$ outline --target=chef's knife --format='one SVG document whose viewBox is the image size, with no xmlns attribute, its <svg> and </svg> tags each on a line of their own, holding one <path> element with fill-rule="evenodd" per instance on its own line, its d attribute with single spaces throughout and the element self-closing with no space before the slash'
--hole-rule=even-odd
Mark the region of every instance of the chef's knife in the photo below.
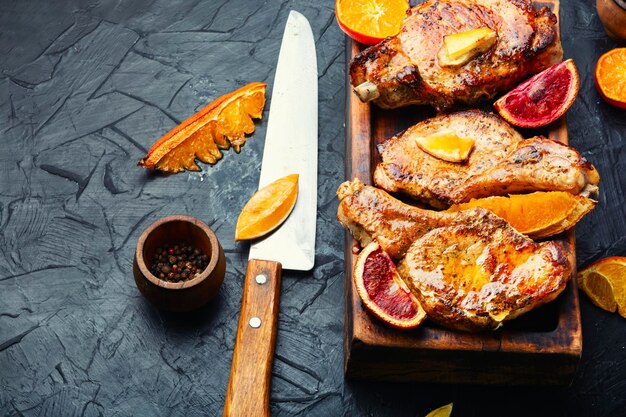
<svg viewBox="0 0 626 417">
<path fill-rule="evenodd" d="M 314 263 L 317 199 L 317 133 L 318 125 L 317 101 L 318 95 L 316 54 L 313 35 L 308 20 L 298 12 L 290 11 L 281 45 L 273 88 L 259 184 L 259 188 L 289 174 L 299 173 L 299 188 L 297 202 L 292 212 L 283 225 L 268 237 L 251 245 L 243 292 L 242 302 L 223 416 L 269 416 L 269 404 L 270 382 L 277 327 L 280 285 L 282 268 L 297 270 L 310 270 Z"/>
</svg>

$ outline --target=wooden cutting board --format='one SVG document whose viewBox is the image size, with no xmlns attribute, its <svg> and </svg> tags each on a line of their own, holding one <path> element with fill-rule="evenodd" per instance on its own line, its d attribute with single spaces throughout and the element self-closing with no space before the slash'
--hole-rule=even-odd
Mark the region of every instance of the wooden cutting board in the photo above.
<svg viewBox="0 0 626 417">
<path fill-rule="evenodd" d="M 345 313 L 344 346 L 345 372 L 348 378 L 397 381 L 412 381 L 446 383 L 567 385 L 571 383 L 582 352 L 582 337 L 578 293 L 573 277 L 565 291 L 552 303 L 506 324 L 503 329 L 492 333 L 472 334 L 445 329 L 427 321 L 416 330 L 402 331 L 387 326 L 364 310 L 352 280 L 352 269 L 356 259 L 353 249 L 356 243 L 346 231 L 345 252 Z M 434 115 L 433 111 L 424 107 L 415 107 L 386 111 L 373 105 L 361 103 L 352 90 L 347 79 L 346 124 L 346 179 L 358 178 L 366 184 L 371 184 L 372 173 L 378 157 L 376 145 L 419 121 Z M 522 132 L 527 136 L 541 133 L 564 143 L 568 143 L 566 123 L 563 117 L 543 132 Z M 347 46 L 347 65 L 363 47 L 358 43 L 348 41 Z M 559 0 L 549 0 L 535 3 L 539 7 L 548 6 L 559 16 Z M 574 233 L 571 229 L 563 238 L 574 244 Z"/>
</svg>

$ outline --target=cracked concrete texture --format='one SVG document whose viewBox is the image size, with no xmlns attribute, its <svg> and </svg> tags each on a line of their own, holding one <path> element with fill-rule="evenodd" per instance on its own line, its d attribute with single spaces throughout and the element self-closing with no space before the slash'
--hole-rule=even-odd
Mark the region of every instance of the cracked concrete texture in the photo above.
<svg viewBox="0 0 626 417">
<path fill-rule="evenodd" d="M 465 416 L 579 415 L 616 416 L 626 408 L 623 394 L 626 374 L 620 318 L 597 310 L 583 297 L 584 357 L 572 388 L 564 391 L 468 387 L 436 387 L 343 381 L 343 232 L 335 219 L 337 185 L 343 180 L 345 67 L 344 37 L 334 20 L 333 2 L 160 0 L 154 1 L 80 0 L 61 2 L 0 0 L 0 323 L 0 416 L 221 415 L 227 385 L 248 248 L 247 244 L 233 242 L 236 215 L 257 186 L 266 123 L 262 121 L 239 155 L 229 150 L 215 167 L 203 166 L 202 173 L 184 173 L 167 177 L 151 175 L 135 165 L 157 138 L 216 97 L 254 80 L 272 83 L 284 24 L 290 9 L 301 11 L 311 22 L 317 45 L 319 84 L 319 181 L 316 266 L 312 272 L 284 274 L 271 399 L 272 415 L 349 416 L 420 416 L 435 407 L 454 400 L 456 413 Z M 581 74 L 581 95 L 569 113 L 570 142 L 596 164 L 603 177 L 600 206 L 577 227 L 579 267 L 607 255 L 626 255 L 623 166 L 625 113 L 602 102 L 593 88 L 593 66 L 601 53 L 615 46 L 604 34 L 590 2 L 575 0 L 562 3 L 563 39 L 566 56 L 574 58 Z M 193 315 L 174 315 L 157 311 L 138 293 L 131 276 L 132 256 L 137 237 L 152 221 L 169 214 L 188 214 L 204 220 L 217 234 L 227 254 L 227 276 L 216 300 Z M 531 395 L 537 403 L 520 400 Z M 476 401 L 487 393 L 489 400 Z"/>
</svg>

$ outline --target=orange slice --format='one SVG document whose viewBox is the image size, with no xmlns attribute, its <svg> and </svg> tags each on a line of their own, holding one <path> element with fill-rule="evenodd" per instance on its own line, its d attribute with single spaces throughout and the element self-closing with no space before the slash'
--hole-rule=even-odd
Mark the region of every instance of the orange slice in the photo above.
<svg viewBox="0 0 626 417">
<path fill-rule="evenodd" d="M 377 242 L 373 241 L 362 250 L 357 259 L 353 272 L 353 279 L 358 293 L 365 307 L 375 316 L 386 323 L 394 327 L 405 329 L 417 327 L 425 318 L 426 314 L 419 302 L 412 294 L 398 273 L 395 265 L 387 253 L 383 251 Z"/>
<path fill-rule="evenodd" d="M 595 80 L 597 89 L 604 100 L 611 104 L 622 108 L 626 108 L 626 48 L 616 48 L 606 53 L 600 57 L 597 63 L 595 71 Z"/>
<path fill-rule="evenodd" d="M 261 118 L 265 102 L 265 91 L 266 83 L 254 82 L 215 100 L 173 129 L 154 144 L 145 158 L 139 161 L 138 165 L 153 170 L 157 170 L 169 173 L 176 173 L 184 170 L 199 171 L 196 159 L 209 164 L 215 164 L 222 156 L 221 149 L 228 149 L 231 145 L 237 153 L 246 140 L 245 135 L 253 133 L 255 128 L 252 120 Z"/>
<path fill-rule="evenodd" d="M 585 215 L 594 208 L 597 202 L 589 198 L 560 191 L 536 192 L 528 194 L 492 197 L 473 199 L 467 203 L 458 204 L 450 207 L 449 211 L 456 211 L 476 207 L 481 207 L 491 211 L 511 224 L 516 230 L 534 239 L 544 238 L 558 234 L 574 226 Z"/>
<path fill-rule="evenodd" d="M 298 174 L 292 174 L 272 182 L 256 192 L 245 205 L 237 221 L 235 237 L 236 240 L 248 240 L 261 237 L 272 231 L 282 224 L 288 217 L 295 205 L 298 193 Z"/>
<path fill-rule="evenodd" d="M 400 30 L 409 5 L 408 0 L 336 0 L 335 9 L 337 20 L 340 27 L 346 34 L 356 41 L 366 45 L 373 45 L 381 41 L 386 37 L 396 35 Z"/>
<path fill-rule="evenodd" d="M 578 277 L 578 285 L 580 289 L 584 291 L 595 305 L 608 311 L 613 312 L 617 309 L 620 315 L 626 318 L 626 257 L 616 257 L 605 258 L 591 264 L 579 272 Z"/>
</svg>

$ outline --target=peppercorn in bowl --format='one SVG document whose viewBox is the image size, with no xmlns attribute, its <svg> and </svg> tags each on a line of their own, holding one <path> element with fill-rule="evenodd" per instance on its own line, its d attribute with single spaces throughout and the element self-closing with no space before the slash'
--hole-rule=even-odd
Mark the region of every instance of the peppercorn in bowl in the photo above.
<svg viewBox="0 0 626 417">
<path fill-rule="evenodd" d="M 133 263 L 133 273 L 136 284 L 141 293 L 160 309 L 177 312 L 184 312 L 194 310 L 208 303 L 217 293 L 224 279 L 226 262 L 222 248 L 214 233 L 205 223 L 193 217 L 176 215 L 163 218 L 150 225 L 142 234 L 138 240 Z"/>
</svg>

